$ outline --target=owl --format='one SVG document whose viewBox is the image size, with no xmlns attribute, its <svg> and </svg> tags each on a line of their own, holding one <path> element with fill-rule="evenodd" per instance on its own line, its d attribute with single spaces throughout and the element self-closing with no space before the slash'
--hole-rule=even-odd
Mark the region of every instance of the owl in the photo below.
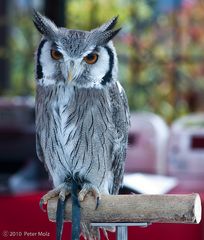
<svg viewBox="0 0 204 240">
<path fill-rule="evenodd" d="M 129 115 L 128 102 L 125 92 L 117 78 L 118 67 L 117 56 L 112 40 L 121 29 L 113 30 L 117 22 L 117 16 L 99 27 L 90 31 L 74 30 L 58 27 L 50 20 L 34 10 L 33 19 L 36 28 L 43 35 L 36 53 L 36 135 L 37 154 L 40 160 L 44 162 L 53 182 L 54 188 L 42 197 L 41 203 L 46 204 L 49 199 L 57 196 L 64 201 L 65 197 L 70 194 L 71 190 L 72 178 L 77 183 L 80 189 L 78 196 L 79 202 L 83 200 L 88 193 L 92 193 L 95 198 L 100 200 L 102 194 L 117 194 L 122 183 L 124 171 L 124 165 L 126 154 L 128 137 Z M 87 233 L 81 229 L 87 239 L 93 239 L 91 233 Z"/>
</svg>

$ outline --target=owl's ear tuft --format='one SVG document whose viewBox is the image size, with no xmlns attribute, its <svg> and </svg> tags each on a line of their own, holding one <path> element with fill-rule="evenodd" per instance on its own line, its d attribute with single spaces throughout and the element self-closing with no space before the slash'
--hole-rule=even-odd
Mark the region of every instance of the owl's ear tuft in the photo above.
<svg viewBox="0 0 204 240">
<path fill-rule="evenodd" d="M 114 30 L 113 29 L 115 26 L 117 22 L 118 18 L 118 16 L 117 16 L 113 18 L 99 27 L 99 28 L 94 29 L 91 31 L 87 42 L 88 42 L 93 45 L 100 46 L 105 45 L 116 36 L 121 29 L 121 28 Z"/>
<path fill-rule="evenodd" d="M 39 32 L 44 35 L 48 37 L 49 37 L 53 38 L 56 34 L 58 30 L 57 26 L 50 20 L 47 18 L 43 16 L 38 12 L 33 9 L 32 12 L 33 18 L 33 22 Z"/>
<path fill-rule="evenodd" d="M 115 30 L 111 30 L 107 32 L 106 33 L 104 37 L 105 41 L 110 41 L 112 39 L 120 32 L 121 28 L 119 28 Z"/>
<path fill-rule="evenodd" d="M 91 34 L 90 37 L 90 41 L 91 45 L 99 46 L 103 46 L 105 45 L 116 36 L 121 29 L 120 27 L 119 29 L 106 31 L 107 32 L 100 32 L 96 31 Z"/>
<path fill-rule="evenodd" d="M 121 29 L 121 28 L 114 30 L 110 30 L 104 33 L 100 34 L 98 38 L 97 39 L 97 45 L 105 45 L 116 36 Z"/>
<path fill-rule="evenodd" d="M 97 29 L 98 31 L 105 32 L 113 29 L 117 23 L 118 17 L 120 16 L 116 16 L 114 17 L 107 22 L 102 25 L 98 28 Z"/>
</svg>

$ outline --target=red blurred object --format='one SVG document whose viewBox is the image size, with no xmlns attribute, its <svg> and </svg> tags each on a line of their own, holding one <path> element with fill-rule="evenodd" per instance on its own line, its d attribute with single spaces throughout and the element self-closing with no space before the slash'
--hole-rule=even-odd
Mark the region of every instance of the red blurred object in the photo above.
<svg viewBox="0 0 204 240">
<path fill-rule="evenodd" d="M 172 124 L 171 128 L 169 141 L 167 154 L 168 156 L 168 171 L 170 175 L 180 178 L 182 177 L 202 179 L 204 183 L 204 121 L 204 114 L 202 113 L 187 115 L 183 117 L 178 119 Z"/>
<path fill-rule="evenodd" d="M 129 132 L 129 141 L 127 155 L 127 159 L 125 165 L 125 172 L 139 172 L 152 173 L 165 174 L 166 168 L 165 163 L 166 165 L 166 152 L 168 137 L 169 132 L 168 127 L 162 118 L 152 113 L 148 112 L 139 112 L 131 114 L 131 126 Z"/>
<path fill-rule="evenodd" d="M 34 99 L 30 97 L 1 98 L 0 99 L 0 150 L 1 154 L 0 157 L 0 161 L 7 161 L 14 162 L 18 161 L 20 162 L 36 157 L 35 146 L 35 132 L 34 109 Z"/>
</svg>

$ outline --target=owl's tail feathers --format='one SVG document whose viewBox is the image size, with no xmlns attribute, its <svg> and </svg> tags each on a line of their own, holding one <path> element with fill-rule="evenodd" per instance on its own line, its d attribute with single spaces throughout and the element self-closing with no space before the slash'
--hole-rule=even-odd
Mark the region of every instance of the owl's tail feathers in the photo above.
<svg viewBox="0 0 204 240">
<path fill-rule="evenodd" d="M 106 239 L 107 240 L 109 240 L 108 236 L 108 232 L 115 232 L 116 228 L 114 227 L 105 227 L 101 228 Z"/>
<path fill-rule="evenodd" d="M 113 232 L 115 232 L 115 227 L 105 227 L 105 228 L 103 227 L 99 228 L 101 227 L 90 226 L 90 223 L 86 222 L 82 222 L 81 225 L 81 234 L 84 238 L 86 240 L 100 240 L 101 238 L 100 233 L 100 229 L 101 229 L 104 235 L 106 240 L 109 240 L 108 233 L 108 231 Z"/>
<path fill-rule="evenodd" d="M 100 234 L 99 228 L 98 227 L 94 227 L 90 226 L 90 223 L 86 222 L 82 222 L 81 225 L 81 234 L 84 238 L 86 240 L 99 240 L 101 239 Z"/>
</svg>

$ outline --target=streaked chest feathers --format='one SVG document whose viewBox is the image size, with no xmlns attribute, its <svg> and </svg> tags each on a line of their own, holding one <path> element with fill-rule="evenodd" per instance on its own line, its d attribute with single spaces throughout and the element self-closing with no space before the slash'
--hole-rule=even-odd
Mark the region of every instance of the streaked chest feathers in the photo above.
<svg viewBox="0 0 204 240">
<path fill-rule="evenodd" d="M 40 126 L 39 122 L 44 123 L 46 119 L 39 121 L 37 120 L 37 132 L 41 132 L 41 144 L 49 157 L 47 161 L 52 163 L 50 167 L 52 172 L 55 168 L 60 168 L 61 173 L 69 171 L 71 176 L 77 173 L 87 178 L 90 171 L 98 172 L 99 175 L 104 175 L 107 170 L 110 171 L 114 151 L 116 151 L 117 145 L 117 136 L 112 119 L 110 100 L 107 91 L 99 89 L 90 89 L 73 87 L 68 89 L 64 86 L 46 87 L 47 88 L 38 87 L 38 94 L 39 102 L 44 105 L 42 109 L 43 114 L 38 113 L 38 117 L 47 118 L 47 125 Z M 40 102 L 40 96 L 44 96 L 46 94 L 47 98 L 43 98 Z M 100 176 L 101 181 L 106 176 Z"/>
</svg>

